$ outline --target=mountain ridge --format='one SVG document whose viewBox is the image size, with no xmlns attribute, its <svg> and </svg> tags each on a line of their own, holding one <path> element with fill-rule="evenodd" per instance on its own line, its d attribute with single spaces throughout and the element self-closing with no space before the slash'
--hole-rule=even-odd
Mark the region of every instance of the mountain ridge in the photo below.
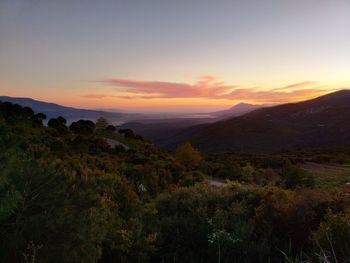
<svg viewBox="0 0 350 263">
<path fill-rule="evenodd" d="M 128 118 L 133 117 L 142 116 L 139 114 L 126 113 L 116 112 L 111 112 L 99 110 L 86 109 L 82 109 L 68 106 L 64 106 L 59 104 L 37 100 L 31 98 L 17 97 L 4 96 L 0 96 L 0 101 L 5 101 L 18 104 L 24 107 L 28 107 L 32 108 L 35 112 L 39 112 L 44 113 L 47 117 L 47 119 L 54 118 L 61 116 L 65 117 L 69 123 L 76 120 L 81 119 L 88 119 L 95 120 L 100 117 L 104 117 L 108 119 L 113 123 L 117 123 L 121 121 L 127 120 Z"/>
<path fill-rule="evenodd" d="M 257 109 L 263 108 L 268 106 L 264 105 L 256 105 L 252 104 L 244 103 L 241 102 L 233 106 L 226 110 L 218 111 L 211 113 L 215 116 L 219 118 L 225 118 L 239 116 L 243 115 Z"/>
<path fill-rule="evenodd" d="M 47 117 L 47 119 L 54 118 L 61 116 L 65 117 L 69 123 L 81 119 L 89 119 L 94 121 L 100 117 L 105 117 L 112 123 L 116 125 L 122 125 L 124 122 L 137 127 L 144 125 L 148 130 L 150 126 L 158 125 L 163 126 L 163 130 L 172 125 L 170 123 L 175 123 L 181 127 L 186 127 L 191 126 L 194 124 L 212 122 L 232 116 L 236 116 L 244 114 L 256 108 L 259 108 L 263 106 L 243 103 L 234 106 L 226 110 L 214 112 L 213 113 L 197 114 L 196 117 L 192 114 L 178 115 L 171 115 L 167 116 L 162 113 L 157 115 L 158 114 L 131 113 L 129 112 L 87 109 L 77 108 L 69 106 L 65 106 L 55 103 L 37 100 L 32 98 L 20 97 L 0 96 L 0 101 L 5 101 L 18 104 L 24 107 L 30 107 L 36 112 L 43 112 Z M 239 107 L 238 111 L 235 107 Z M 144 130 L 142 126 L 142 131 Z"/>
<path fill-rule="evenodd" d="M 164 146 L 171 149 L 175 148 L 178 144 L 189 141 L 202 151 L 212 153 L 235 151 L 274 151 L 304 148 L 331 147 L 335 146 L 350 145 L 350 90 L 342 90 L 337 92 L 325 95 L 314 99 L 301 102 L 285 104 L 267 108 L 258 109 L 244 115 L 209 124 L 196 125 L 180 131 L 171 138 L 162 139 L 159 143 Z"/>
</svg>

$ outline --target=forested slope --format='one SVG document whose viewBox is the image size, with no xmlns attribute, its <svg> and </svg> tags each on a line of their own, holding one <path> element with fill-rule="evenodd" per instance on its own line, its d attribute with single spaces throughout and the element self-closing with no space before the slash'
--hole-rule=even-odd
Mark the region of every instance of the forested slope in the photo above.
<svg viewBox="0 0 350 263">
<path fill-rule="evenodd" d="M 296 103 L 292 103 L 271 107 L 256 110 L 245 115 L 210 124 L 202 124 L 182 129 L 175 134 L 171 134 L 160 141 L 162 145 L 170 148 L 174 148 L 178 145 L 184 142 L 189 141 L 198 148 L 203 151 L 209 153 L 220 153 L 233 151 L 250 152 L 273 152 L 283 150 L 310 149 L 329 147 L 350 146 L 350 90 L 343 90 L 311 100 Z"/>
<path fill-rule="evenodd" d="M 301 262 L 306 259 L 315 262 L 346 262 L 349 257 L 350 233 L 349 220 L 350 202 L 348 196 L 350 191 L 346 184 L 346 173 L 331 178 L 335 183 L 330 187 L 324 178 L 316 178 L 314 174 L 299 167 L 297 163 L 316 155 L 322 160 L 335 161 L 338 155 L 343 165 L 349 162 L 349 150 L 326 156 L 313 152 L 311 156 L 301 153 L 272 156 L 244 155 L 217 155 L 204 157 L 189 144 L 184 144 L 172 155 L 126 129 L 118 133 L 101 118 L 97 123 L 81 120 L 67 127 L 64 118 L 50 119 L 46 128 L 42 123 L 45 116 L 14 104 L 0 102 L 0 253 L 2 262 L 281 262 Z M 225 186 L 218 188 L 210 187 L 206 180 L 211 177 L 229 180 Z M 106 138 L 121 142 L 128 146 L 129 150 L 121 146 L 111 147 Z"/>
</svg>

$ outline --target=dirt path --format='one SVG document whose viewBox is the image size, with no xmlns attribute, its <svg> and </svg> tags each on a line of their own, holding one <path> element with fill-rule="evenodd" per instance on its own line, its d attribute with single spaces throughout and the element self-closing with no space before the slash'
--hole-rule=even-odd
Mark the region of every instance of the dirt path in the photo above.
<svg viewBox="0 0 350 263">
<path fill-rule="evenodd" d="M 218 179 L 210 179 L 209 181 L 209 185 L 213 187 L 223 187 L 227 186 L 227 183 L 225 181 Z"/>
<path fill-rule="evenodd" d="M 303 164 L 302 163 L 301 167 L 307 170 L 314 170 L 319 172 L 334 173 L 339 174 L 350 173 L 350 167 L 347 167 L 336 164 L 324 164 L 309 162 L 307 162 Z"/>
<path fill-rule="evenodd" d="M 107 142 L 112 148 L 116 146 L 120 146 L 124 147 L 125 150 L 129 150 L 130 148 L 130 147 L 116 140 L 110 139 L 106 139 Z"/>
</svg>

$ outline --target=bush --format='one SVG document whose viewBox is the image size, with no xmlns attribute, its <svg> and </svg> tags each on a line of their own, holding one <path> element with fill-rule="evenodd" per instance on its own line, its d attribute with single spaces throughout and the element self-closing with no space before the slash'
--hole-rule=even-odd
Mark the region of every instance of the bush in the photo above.
<svg viewBox="0 0 350 263">
<path fill-rule="evenodd" d="M 175 156 L 176 160 L 185 166 L 189 168 L 194 168 L 199 166 L 202 161 L 202 157 L 199 151 L 193 148 L 193 146 L 188 142 L 186 143 L 181 145 L 176 149 Z"/>
<path fill-rule="evenodd" d="M 324 220 L 320 225 L 319 229 L 313 234 L 314 241 L 316 249 L 318 249 L 320 255 L 324 255 L 334 260 L 334 262 L 347 262 L 350 257 L 350 219 L 348 215 L 342 214 L 335 214 L 330 211 L 329 210 Z"/>
</svg>

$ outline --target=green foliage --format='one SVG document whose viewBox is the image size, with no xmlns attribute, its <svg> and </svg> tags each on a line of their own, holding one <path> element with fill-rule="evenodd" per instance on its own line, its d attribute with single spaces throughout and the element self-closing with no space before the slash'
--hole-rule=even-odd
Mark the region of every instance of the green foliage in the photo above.
<svg viewBox="0 0 350 263">
<path fill-rule="evenodd" d="M 41 123 L 46 116 L 34 113 L 31 109 L 0 101 L 0 259 L 5 262 L 243 262 L 332 262 L 345 263 L 350 256 L 349 190 L 344 174 L 322 174 L 325 178 L 314 180 L 316 175 L 302 166 L 302 161 L 319 160 L 328 161 L 343 160 L 341 170 L 346 168 L 343 161 L 350 156 L 350 151 L 343 149 L 337 153 L 307 152 L 272 154 L 227 154 L 204 157 L 188 143 L 179 147 L 174 156 L 163 150 L 127 129 L 116 134 L 114 127 L 81 119 L 67 127 L 64 117 L 49 120 L 47 128 Z M 209 178 L 220 178 L 225 183 L 220 187 L 210 187 Z M 107 138 L 127 145 L 130 149 L 113 148 Z M 328 180 L 333 180 L 332 189 L 321 184 Z"/>
<path fill-rule="evenodd" d="M 109 124 L 107 120 L 108 119 L 106 119 L 102 117 L 101 117 L 99 118 L 98 118 L 96 122 L 96 126 L 95 127 L 98 132 L 102 132 L 106 130 L 106 129 L 109 125 Z"/>
<path fill-rule="evenodd" d="M 92 135 L 94 131 L 95 127 L 95 124 L 92 122 L 90 121 L 80 120 L 76 122 L 74 122 L 72 123 L 69 128 L 70 130 L 71 131 L 77 134 L 86 135 Z"/>
<path fill-rule="evenodd" d="M 135 136 L 134 132 L 130 129 L 120 129 L 119 128 L 118 133 L 123 135 L 127 138 L 134 138 Z"/>
<path fill-rule="evenodd" d="M 184 166 L 192 168 L 198 167 L 202 160 L 202 157 L 199 151 L 193 148 L 193 147 L 188 141 L 187 143 L 180 145 L 176 150 L 175 156 L 177 161 L 184 165 Z"/>
<path fill-rule="evenodd" d="M 55 118 L 50 119 L 48 122 L 48 127 L 50 127 L 57 130 L 60 134 L 67 133 L 68 131 L 68 129 L 65 124 L 66 124 L 66 120 L 62 117 L 58 117 L 57 119 Z"/>
<path fill-rule="evenodd" d="M 254 167 L 251 164 L 247 163 L 244 167 L 243 166 L 241 170 L 242 178 L 243 180 L 249 182 L 253 181 L 253 175 L 255 171 Z"/>
<path fill-rule="evenodd" d="M 298 187 L 307 187 L 312 188 L 314 185 L 314 179 L 312 175 L 306 171 L 296 166 L 291 164 L 289 161 L 283 166 L 281 176 L 284 184 L 286 188 L 294 189 Z"/>
<path fill-rule="evenodd" d="M 330 211 L 328 211 L 323 222 L 320 223 L 319 229 L 315 232 L 313 236 L 316 247 L 319 249 L 319 254 L 331 258 L 336 262 L 345 262 L 350 256 L 350 220 L 349 215 L 343 214 L 335 214 Z"/>
</svg>

